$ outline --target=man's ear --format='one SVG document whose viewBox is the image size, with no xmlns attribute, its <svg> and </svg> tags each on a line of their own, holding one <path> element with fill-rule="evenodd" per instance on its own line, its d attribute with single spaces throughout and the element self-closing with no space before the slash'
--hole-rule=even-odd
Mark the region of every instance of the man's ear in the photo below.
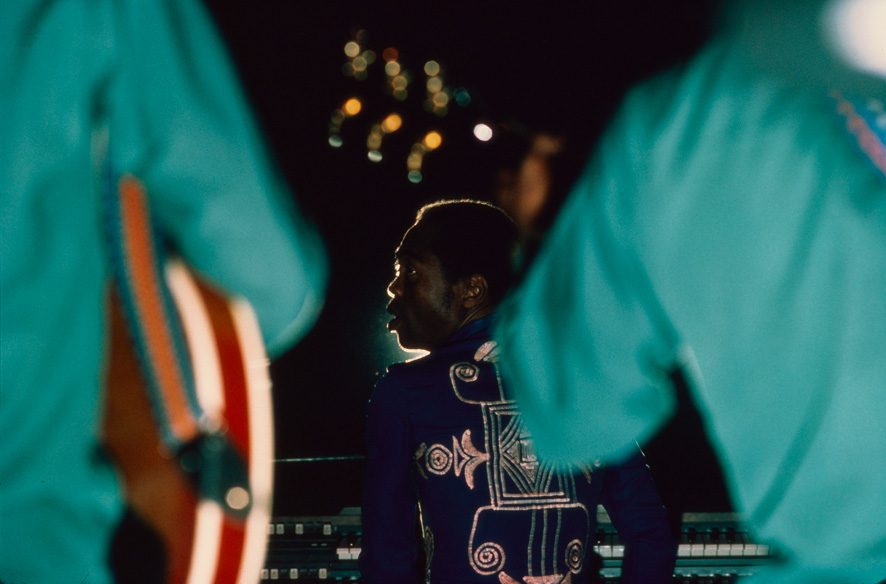
<svg viewBox="0 0 886 584">
<path fill-rule="evenodd" d="M 464 289 L 462 297 L 462 303 L 465 308 L 473 308 L 482 306 L 488 302 L 488 283 L 483 275 L 475 274 L 464 280 Z"/>
</svg>

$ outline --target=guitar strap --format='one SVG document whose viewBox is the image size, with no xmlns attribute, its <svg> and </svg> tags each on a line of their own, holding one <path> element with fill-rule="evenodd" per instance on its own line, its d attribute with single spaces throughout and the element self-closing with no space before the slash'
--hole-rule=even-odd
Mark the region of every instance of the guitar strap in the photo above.
<svg viewBox="0 0 886 584">
<path fill-rule="evenodd" d="M 203 431 L 207 421 L 198 401 L 183 329 L 164 277 L 161 259 L 165 256 L 151 216 L 145 191 L 140 181 L 130 175 L 124 175 L 117 180 L 108 170 L 106 190 L 106 221 L 112 272 L 130 334 L 146 379 L 150 400 L 161 438 L 170 452 L 177 453 Z"/>
<path fill-rule="evenodd" d="M 138 178 L 128 174 L 118 175 L 106 162 L 104 172 L 104 203 L 108 250 L 113 280 L 134 349 L 141 367 L 153 415 L 163 446 L 177 459 L 179 466 L 201 498 L 215 501 L 230 516 L 243 519 L 250 513 L 252 498 L 246 461 L 228 439 L 224 432 L 213 427 L 218 421 L 207 416 L 199 401 L 184 329 L 166 279 L 164 266 L 168 253 L 151 214 L 147 192 Z"/>
</svg>

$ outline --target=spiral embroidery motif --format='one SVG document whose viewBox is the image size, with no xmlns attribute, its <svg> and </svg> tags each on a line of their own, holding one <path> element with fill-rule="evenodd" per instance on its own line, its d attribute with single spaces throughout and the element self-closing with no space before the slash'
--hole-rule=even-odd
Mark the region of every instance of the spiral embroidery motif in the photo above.
<svg viewBox="0 0 886 584">
<path fill-rule="evenodd" d="M 454 375 L 463 382 L 472 382 L 476 380 L 479 372 L 477 367 L 470 363 L 462 363 L 454 367 Z"/>
<path fill-rule="evenodd" d="M 487 542 L 475 549 L 473 555 L 473 561 L 475 570 L 480 573 L 486 575 L 495 573 L 501 570 L 505 563 L 505 553 L 502 547 L 495 543 Z"/>
<path fill-rule="evenodd" d="M 429 448 L 425 456 L 427 469 L 431 472 L 438 475 L 446 474 L 450 469 L 452 465 L 452 456 L 451 452 L 441 445 L 437 444 Z"/>
<path fill-rule="evenodd" d="M 569 543 L 566 549 L 565 560 L 567 565 L 571 572 L 577 573 L 582 569 L 584 557 L 584 548 L 583 544 L 580 540 L 576 539 Z"/>
</svg>

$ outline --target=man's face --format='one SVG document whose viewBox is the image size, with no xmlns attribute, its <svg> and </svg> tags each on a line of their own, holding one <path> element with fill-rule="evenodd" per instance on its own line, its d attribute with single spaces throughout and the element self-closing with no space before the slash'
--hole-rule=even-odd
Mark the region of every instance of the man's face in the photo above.
<svg viewBox="0 0 886 584">
<path fill-rule="evenodd" d="M 388 324 L 388 329 L 397 334 L 400 346 L 405 349 L 421 349 L 431 351 L 441 346 L 461 325 L 464 317 L 463 310 L 457 296 L 458 286 L 446 281 L 440 262 L 436 255 L 415 245 L 410 238 L 411 229 L 406 235 L 396 253 L 395 277 L 388 287 L 388 294 L 392 297 L 387 309 L 394 317 Z"/>
</svg>

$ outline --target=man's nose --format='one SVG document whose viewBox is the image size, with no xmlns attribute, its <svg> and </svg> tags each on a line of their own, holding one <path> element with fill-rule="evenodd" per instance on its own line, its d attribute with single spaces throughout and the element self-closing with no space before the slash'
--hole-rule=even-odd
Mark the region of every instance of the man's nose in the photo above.
<svg viewBox="0 0 886 584">
<path fill-rule="evenodd" d="M 401 294 L 402 294 L 402 286 L 401 277 L 397 276 L 390 282 L 387 288 L 388 295 L 392 298 Z"/>
</svg>

